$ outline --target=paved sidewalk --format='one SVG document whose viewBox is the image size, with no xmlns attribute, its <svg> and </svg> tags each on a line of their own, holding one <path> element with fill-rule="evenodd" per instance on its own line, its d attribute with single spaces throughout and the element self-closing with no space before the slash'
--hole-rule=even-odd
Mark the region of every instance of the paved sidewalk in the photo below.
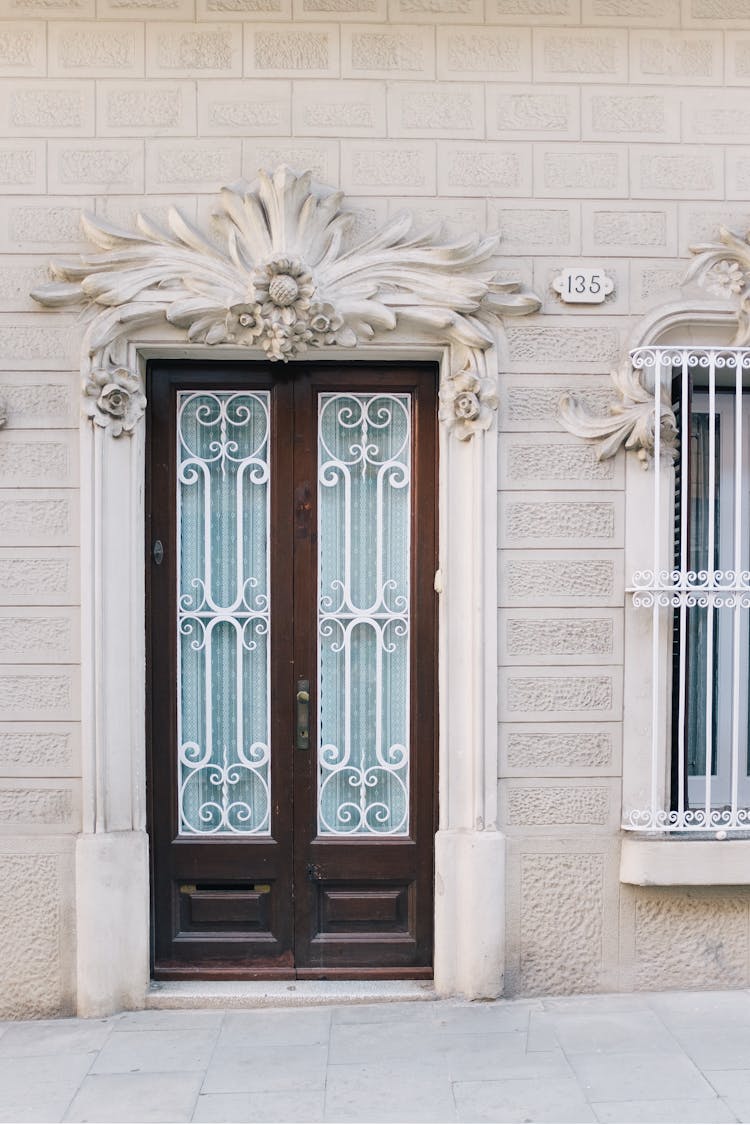
<svg viewBox="0 0 750 1125">
<path fill-rule="evenodd" d="M 1 1121 L 392 1122 L 750 1122 L 750 991 L 704 993 L 670 993 L 468 1003 L 433 1001 L 265 1010 L 156 1010 L 123 1014 L 104 1020 L 65 1020 L 0 1024 L 0 1117 Z"/>
</svg>

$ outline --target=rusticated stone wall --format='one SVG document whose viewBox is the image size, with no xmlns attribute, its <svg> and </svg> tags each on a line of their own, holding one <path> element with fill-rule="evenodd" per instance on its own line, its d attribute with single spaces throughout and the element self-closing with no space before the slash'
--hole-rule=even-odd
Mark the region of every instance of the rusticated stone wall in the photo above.
<svg viewBox="0 0 750 1125">
<path fill-rule="evenodd" d="M 75 317 L 40 312 L 27 295 L 45 277 L 48 258 L 85 249 L 79 217 L 83 206 L 126 226 L 142 208 L 162 223 L 171 204 L 207 226 L 219 187 L 284 161 L 346 191 L 363 235 L 407 205 L 422 222 L 441 220 L 451 236 L 499 231 L 503 240 L 494 265 L 502 277 L 520 276 L 544 300 L 541 313 L 507 325 L 509 370 L 502 375 L 500 415 L 498 734 L 501 824 L 510 837 L 507 989 L 524 993 L 748 983 L 748 919 L 745 892 L 621 889 L 617 878 L 622 742 L 624 479 L 622 458 L 601 465 L 556 422 L 558 396 L 574 388 L 600 411 L 609 402 L 608 371 L 619 358 L 636 316 L 675 297 L 690 245 L 716 236 L 718 226 L 750 228 L 750 0 L 0 0 L 0 392 L 8 417 L 0 443 L 0 1017 L 70 1011 L 75 1001 L 72 842 L 80 827 L 80 765 L 78 408 Z M 549 284 L 562 266 L 602 265 L 616 285 L 602 307 L 565 307 Z"/>
</svg>

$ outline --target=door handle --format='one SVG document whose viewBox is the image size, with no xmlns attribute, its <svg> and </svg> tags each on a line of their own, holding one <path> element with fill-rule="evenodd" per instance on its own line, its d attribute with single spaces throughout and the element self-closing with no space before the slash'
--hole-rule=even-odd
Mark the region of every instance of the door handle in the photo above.
<svg viewBox="0 0 750 1125">
<path fill-rule="evenodd" d="M 299 679 L 297 683 L 296 700 L 296 726 L 295 747 L 299 750 L 310 750 L 310 682 L 306 679 Z"/>
</svg>

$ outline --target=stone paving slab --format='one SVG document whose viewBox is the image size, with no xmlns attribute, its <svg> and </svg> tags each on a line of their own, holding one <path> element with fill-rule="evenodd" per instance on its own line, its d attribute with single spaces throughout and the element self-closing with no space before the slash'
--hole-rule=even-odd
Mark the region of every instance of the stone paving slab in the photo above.
<svg viewBox="0 0 750 1125">
<path fill-rule="evenodd" d="M 240 1008 L 238 990 L 224 1009 L 213 992 L 208 1007 L 184 1008 L 189 992 L 181 990 L 176 1007 L 162 1007 L 93 1020 L 61 1019 L 0 1024 L 0 1122 L 456 1122 L 700 1123 L 750 1121 L 750 990 L 704 993 L 651 993 L 530 999 L 477 1003 L 432 1000 L 423 989 L 413 1000 L 398 986 L 387 1003 L 346 1002 L 321 1003 L 319 995 L 305 1006 Z"/>
</svg>

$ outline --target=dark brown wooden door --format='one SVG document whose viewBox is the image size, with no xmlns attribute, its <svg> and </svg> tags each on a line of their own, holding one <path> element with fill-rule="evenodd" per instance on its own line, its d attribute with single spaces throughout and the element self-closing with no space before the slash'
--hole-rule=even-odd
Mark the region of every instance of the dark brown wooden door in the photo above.
<svg viewBox="0 0 750 1125">
<path fill-rule="evenodd" d="M 148 369 L 147 572 L 149 807 L 152 859 L 154 975 L 158 977 L 301 977 L 431 975 L 436 728 L 436 380 L 434 366 L 299 363 L 290 366 L 153 360 Z"/>
</svg>

